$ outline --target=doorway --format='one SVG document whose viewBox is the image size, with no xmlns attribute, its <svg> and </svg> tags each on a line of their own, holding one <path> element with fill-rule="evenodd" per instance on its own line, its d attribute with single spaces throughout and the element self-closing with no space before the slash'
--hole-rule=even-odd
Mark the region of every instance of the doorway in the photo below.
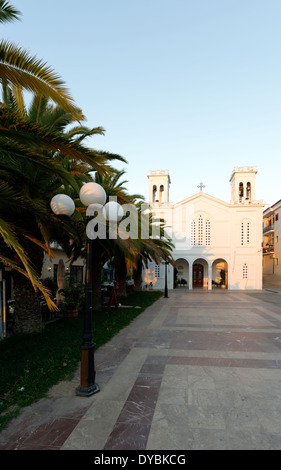
<svg viewBox="0 0 281 470">
<path fill-rule="evenodd" d="M 186 287 L 188 287 L 189 281 L 189 264 L 185 259 L 181 258 L 180 258 L 176 260 L 175 281 L 175 286 Z"/>
<path fill-rule="evenodd" d="M 228 263 L 223 259 L 219 258 L 219 259 L 214 260 L 212 266 L 212 286 L 215 287 L 227 288 L 228 282 Z"/>
<path fill-rule="evenodd" d="M 203 287 L 203 265 L 201 264 L 193 264 L 193 286 L 194 288 L 199 287 Z"/>
</svg>

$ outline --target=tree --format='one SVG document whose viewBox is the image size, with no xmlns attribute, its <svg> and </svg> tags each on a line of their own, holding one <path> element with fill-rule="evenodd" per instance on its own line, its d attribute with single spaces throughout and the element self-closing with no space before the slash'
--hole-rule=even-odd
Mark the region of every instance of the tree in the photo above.
<svg viewBox="0 0 281 470">
<path fill-rule="evenodd" d="M 142 238 L 141 230 L 143 214 L 142 207 L 143 197 L 137 194 L 133 195 L 128 194 L 124 185 L 126 181 L 120 182 L 120 177 L 124 176 L 124 170 L 110 177 L 107 174 L 104 178 L 97 174 L 95 180 L 104 187 L 108 196 L 116 196 L 119 204 L 131 204 L 134 206 L 137 218 L 138 231 L 137 236 L 133 238 L 124 236 L 125 234 L 118 230 L 117 237 L 113 239 L 109 237 L 103 240 L 97 238 L 93 242 L 93 308 L 98 310 L 101 306 L 101 270 L 106 261 L 110 260 L 111 266 L 115 268 L 116 278 L 118 286 L 118 294 L 121 296 L 126 296 L 126 278 L 129 265 L 134 271 L 134 277 L 138 277 L 138 286 L 141 285 L 140 279 L 143 265 L 147 266 L 148 261 L 154 260 L 157 264 L 166 259 L 174 265 L 174 262 L 171 254 L 173 246 L 170 240 L 165 238 L 164 221 L 160 219 L 154 219 L 151 213 L 147 215 L 149 228 L 147 240 Z M 159 239 L 152 239 L 152 227 L 154 223 L 159 224 Z"/>
<path fill-rule="evenodd" d="M 73 114 L 78 120 L 82 120 L 83 116 L 81 110 L 77 108 L 72 98 L 63 81 L 55 71 L 42 60 L 30 55 L 28 51 L 16 46 L 11 41 L 0 40 L 0 79 L 3 86 L 9 85 L 14 85 L 19 86 L 28 91 L 52 100 L 64 109 Z M 19 20 L 21 13 L 11 5 L 9 1 L 0 0 L 0 23 L 4 23 L 10 21 Z"/>
<path fill-rule="evenodd" d="M 50 308 L 56 308 L 40 280 L 44 250 L 52 257 L 49 241 L 56 240 L 62 244 L 65 250 L 70 252 L 69 239 L 75 240 L 75 247 L 83 245 L 84 235 L 78 224 L 83 220 L 83 207 L 78 208 L 72 220 L 59 218 L 52 213 L 49 206 L 51 198 L 59 192 L 66 192 L 76 199 L 82 183 L 91 179 L 90 172 L 94 170 L 103 173 L 111 168 L 106 161 L 118 158 L 124 161 L 120 156 L 90 149 L 82 144 L 85 137 L 103 133 L 102 128 L 88 129 L 79 125 L 64 133 L 64 128 L 73 122 L 73 116 L 61 108 L 50 105 L 44 100 L 35 96 L 30 109 L 26 111 L 20 89 L 14 94 L 10 88 L 5 87 L 4 105 L 0 109 L 0 197 L 1 221 L 0 234 L 7 249 L 4 257 L 2 248 L 0 259 L 15 270 L 14 275 L 16 300 L 15 309 L 20 329 L 33 327 L 36 322 L 38 323 L 39 297 L 33 288 L 38 289 L 44 296 Z M 29 278 L 24 280 L 22 274 Z"/>
<path fill-rule="evenodd" d="M 138 204 L 139 214 L 139 236 L 136 242 L 138 246 L 138 255 L 137 255 L 133 271 L 133 275 L 135 287 L 138 291 L 142 289 L 142 271 L 144 267 L 148 267 L 148 262 L 154 261 L 157 265 L 164 261 L 168 261 L 172 266 L 176 266 L 172 254 L 174 246 L 171 240 L 167 235 L 165 231 L 165 223 L 164 219 L 156 219 L 150 211 L 149 206 L 143 214 L 140 206 Z M 148 226 L 147 238 L 142 238 L 140 227 L 142 226 L 141 217 L 146 217 L 146 223 Z M 156 224 L 158 228 L 158 237 L 153 237 L 153 228 Z"/>
<path fill-rule="evenodd" d="M 95 310 L 101 308 L 102 303 L 101 286 L 101 279 L 102 269 L 105 263 L 109 260 L 114 268 L 118 265 L 117 258 L 122 251 L 127 251 L 127 256 L 132 255 L 134 247 L 132 240 L 123 240 L 118 236 L 116 240 L 109 237 L 109 227 L 107 223 L 107 235 L 106 239 L 98 239 L 93 240 L 93 309 Z M 107 201 L 112 197 L 116 197 L 119 204 L 134 204 L 135 200 L 143 198 L 140 194 L 129 195 L 124 185 L 125 185 L 127 181 L 120 179 L 125 175 L 125 170 L 113 170 L 112 172 L 104 174 L 96 173 L 94 180 L 104 188 L 107 195 Z M 123 264 L 123 260 L 120 260 L 120 269 Z"/>
</svg>

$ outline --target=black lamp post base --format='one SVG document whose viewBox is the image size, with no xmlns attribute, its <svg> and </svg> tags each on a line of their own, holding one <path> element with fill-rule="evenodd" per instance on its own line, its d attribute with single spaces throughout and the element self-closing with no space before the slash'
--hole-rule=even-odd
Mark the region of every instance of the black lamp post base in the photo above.
<svg viewBox="0 0 281 470">
<path fill-rule="evenodd" d="M 93 385 L 87 388 L 84 388 L 80 386 L 76 388 L 76 394 L 77 396 L 88 397 L 92 396 L 94 394 L 99 392 L 100 390 L 99 386 L 96 384 Z"/>
</svg>

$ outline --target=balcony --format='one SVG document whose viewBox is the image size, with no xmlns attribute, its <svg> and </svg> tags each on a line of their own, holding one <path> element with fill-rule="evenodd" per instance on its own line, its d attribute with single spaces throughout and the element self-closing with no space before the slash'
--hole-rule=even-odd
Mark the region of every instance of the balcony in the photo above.
<svg viewBox="0 0 281 470">
<path fill-rule="evenodd" d="M 267 233 L 274 232 L 274 224 L 271 224 L 263 228 L 263 234 Z"/>
<path fill-rule="evenodd" d="M 263 249 L 263 254 L 273 254 L 274 252 L 274 245 L 272 245 L 266 244 L 266 245 Z"/>
</svg>

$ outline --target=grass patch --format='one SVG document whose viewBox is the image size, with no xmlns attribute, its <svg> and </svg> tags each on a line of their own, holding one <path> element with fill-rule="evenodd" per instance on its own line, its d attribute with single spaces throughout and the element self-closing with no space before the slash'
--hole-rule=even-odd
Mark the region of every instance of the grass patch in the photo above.
<svg viewBox="0 0 281 470">
<path fill-rule="evenodd" d="M 62 319 L 47 325 L 41 333 L 13 336 L 0 341 L 0 431 L 4 429 L 11 420 L 17 416 L 22 408 L 31 404 L 46 395 L 50 387 L 62 380 L 71 379 L 78 366 L 81 356 L 80 346 L 82 341 L 84 316 L 82 312 L 77 319 Z M 146 292 L 132 292 L 124 299 L 118 299 L 121 304 L 120 309 L 103 309 L 93 313 L 93 327 L 94 341 L 97 349 L 108 341 L 150 305 L 163 296 L 163 292 L 155 291 Z"/>
</svg>

